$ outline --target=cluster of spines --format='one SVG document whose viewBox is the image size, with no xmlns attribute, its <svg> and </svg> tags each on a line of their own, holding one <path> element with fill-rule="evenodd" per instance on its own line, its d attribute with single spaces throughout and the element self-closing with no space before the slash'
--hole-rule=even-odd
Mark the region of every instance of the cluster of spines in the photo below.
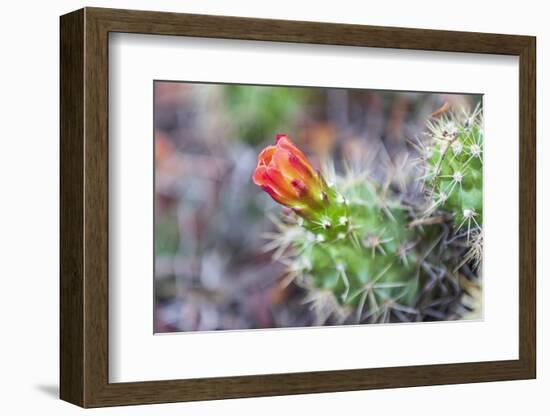
<svg viewBox="0 0 550 416">
<path fill-rule="evenodd" d="M 414 232 L 408 228 L 408 209 L 397 202 L 390 203 L 379 196 L 379 192 L 374 183 L 367 181 L 349 181 L 350 175 L 346 178 L 337 178 L 336 188 L 341 192 L 334 192 L 334 201 L 327 205 L 324 223 L 306 221 L 291 214 L 285 221 L 275 220 L 278 231 L 267 236 L 272 240 L 265 248 L 269 250 L 278 249 L 274 253 L 288 265 L 288 281 L 294 280 L 309 291 L 306 301 L 310 302 L 320 320 L 335 316 L 342 320 L 349 318 L 356 322 L 376 322 L 389 320 L 392 313 L 414 314 L 413 306 L 418 288 L 418 274 L 415 266 L 418 256 Z M 284 257 L 288 247 L 294 248 L 288 256 Z"/>
<path fill-rule="evenodd" d="M 423 313 L 436 315 L 435 305 L 450 292 L 458 290 L 458 278 L 455 272 L 462 264 L 450 247 L 452 239 L 459 237 L 458 232 L 463 230 L 471 247 L 463 261 L 480 262 L 482 247 L 482 168 L 483 134 L 480 109 L 476 109 L 473 113 L 459 115 L 447 114 L 428 122 L 429 141 L 417 143 L 424 171 L 422 179 L 427 196 L 427 204 L 423 208 L 403 205 L 398 195 L 391 195 L 387 188 L 383 189 L 364 172 L 348 172 L 343 176 L 335 175 L 332 168 L 326 209 L 319 218 L 312 220 L 303 219 L 290 212 L 284 220 L 274 220 L 279 230 L 268 235 L 271 240 L 265 248 L 274 251 L 274 256 L 288 265 L 288 282 L 293 281 L 308 291 L 305 301 L 311 304 L 320 325 L 327 320 L 362 322 L 414 321 L 422 318 Z M 452 222 L 451 231 L 447 226 L 447 220 Z"/>
<path fill-rule="evenodd" d="M 482 190 L 483 180 L 483 134 L 481 112 L 479 107 L 471 113 L 464 112 L 458 115 L 454 113 L 449 114 L 445 113 L 438 118 L 428 122 L 428 143 L 420 142 L 420 153 L 424 163 L 425 173 L 422 178 L 427 196 L 427 207 L 424 213 L 425 217 L 432 215 L 437 211 L 449 214 L 453 219 L 456 231 L 465 231 L 469 239 L 481 232 L 482 224 L 483 194 Z"/>
</svg>

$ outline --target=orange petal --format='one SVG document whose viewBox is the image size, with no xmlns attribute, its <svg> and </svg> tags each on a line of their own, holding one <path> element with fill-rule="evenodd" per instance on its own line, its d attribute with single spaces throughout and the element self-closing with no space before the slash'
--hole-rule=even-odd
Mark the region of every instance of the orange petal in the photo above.
<svg viewBox="0 0 550 416">
<path fill-rule="evenodd" d="M 256 185 L 261 186 L 266 183 L 266 177 L 265 173 L 267 167 L 258 165 L 255 170 L 253 174 L 253 181 Z"/>
<path fill-rule="evenodd" d="M 311 186 L 315 176 L 313 170 L 310 165 L 304 165 L 298 157 L 288 151 L 280 148 L 273 156 L 272 163 L 275 166 L 290 180 L 297 178 L 305 182 Z"/>
<path fill-rule="evenodd" d="M 296 192 L 290 183 L 277 169 L 264 166 L 258 166 L 253 173 L 253 182 L 257 185 L 262 187 L 267 186 L 271 188 L 275 192 L 282 197 L 288 199 L 296 199 L 297 194 Z"/>
<path fill-rule="evenodd" d="M 266 176 L 269 178 L 267 184 L 271 184 L 274 189 L 280 194 L 292 198 L 296 198 L 297 194 L 290 182 L 278 169 L 269 167 L 266 170 Z"/>
<path fill-rule="evenodd" d="M 267 185 L 261 185 L 261 188 L 271 196 L 274 200 L 280 204 L 284 205 L 288 205 L 288 203 L 287 199 L 278 194 L 271 186 Z"/>
<path fill-rule="evenodd" d="M 301 180 L 297 179 L 293 179 L 291 182 L 291 184 L 294 188 L 299 197 L 306 195 L 307 191 L 307 187 Z"/>
<path fill-rule="evenodd" d="M 284 149 L 288 151 L 292 154 L 299 159 L 302 164 L 311 168 L 311 165 L 308 160 L 304 153 L 294 145 L 290 139 L 285 135 L 280 135 L 277 140 L 277 148 Z"/>
<path fill-rule="evenodd" d="M 258 156 L 258 159 L 259 165 L 269 165 L 271 162 L 273 155 L 277 149 L 275 146 L 269 146 L 262 150 Z"/>
</svg>

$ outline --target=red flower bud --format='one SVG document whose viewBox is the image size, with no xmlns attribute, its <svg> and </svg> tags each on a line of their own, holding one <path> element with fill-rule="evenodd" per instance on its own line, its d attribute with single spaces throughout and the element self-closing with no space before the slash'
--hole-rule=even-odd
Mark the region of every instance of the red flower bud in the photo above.
<svg viewBox="0 0 550 416">
<path fill-rule="evenodd" d="M 258 163 L 253 175 L 253 181 L 271 196 L 276 202 L 293 209 L 300 215 L 307 217 L 322 207 L 327 193 L 327 187 L 324 180 L 318 172 L 314 170 L 307 158 L 291 141 L 286 135 L 277 134 L 275 146 L 269 146 L 260 152 L 258 159 Z"/>
</svg>

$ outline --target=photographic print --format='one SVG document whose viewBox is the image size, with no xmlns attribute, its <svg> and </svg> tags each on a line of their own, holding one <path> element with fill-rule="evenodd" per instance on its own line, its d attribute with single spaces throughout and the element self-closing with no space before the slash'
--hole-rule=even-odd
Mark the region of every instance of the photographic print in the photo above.
<svg viewBox="0 0 550 416">
<path fill-rule="evenodd" d="M 483 118 L 482 95 L 456 93 L 203 83 L 176 81 L 154 81 L 154 89 L 155 241 L 154 258 L 155 333 L 374 324 L 412 323 L 482 319 L 483 189 Z"/>
<path fill-rule="evenodd" d="M 85 408 L 516 380 L 536 378 L 536 40 L 533 36 L 187 14 L 85 7 L 60 17 L 60 247 L 59 321 L 60 399 Z M 334 343 L 345 347 L 345 354 L 334 353 Z"/>
</svg>

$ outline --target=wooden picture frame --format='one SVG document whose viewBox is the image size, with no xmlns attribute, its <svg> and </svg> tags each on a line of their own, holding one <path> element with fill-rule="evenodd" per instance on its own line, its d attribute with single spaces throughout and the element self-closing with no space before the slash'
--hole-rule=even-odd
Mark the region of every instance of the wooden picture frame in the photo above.
<svg viewBox="0 0 550 416">
<path fill-rule="evenodd" d="M 382 27 L 139 11 L 86 8 L 62 16 L 60 21 L 61 107 L 61 160 L 60 331 L 60 395 L 62 399 L 83 407 L 93 407 L 343 391 L 536 378 L 535 274 L 536 258 L 536 161 L 535 138 L 536 116 L 535 62 L 536 44 L 534 37 L 522 36 Z M 519 359 L 515 360 L 298 373 L 123 383 L 110 383 L 108 377 L 108 174 L 108 34 L 118 32 L 164 35 L 405 49 L 511 55 L 519 56 L 520 76 L 519 108 L 520 126 L 520 211 L 519 344 Z"/>
</svg>

